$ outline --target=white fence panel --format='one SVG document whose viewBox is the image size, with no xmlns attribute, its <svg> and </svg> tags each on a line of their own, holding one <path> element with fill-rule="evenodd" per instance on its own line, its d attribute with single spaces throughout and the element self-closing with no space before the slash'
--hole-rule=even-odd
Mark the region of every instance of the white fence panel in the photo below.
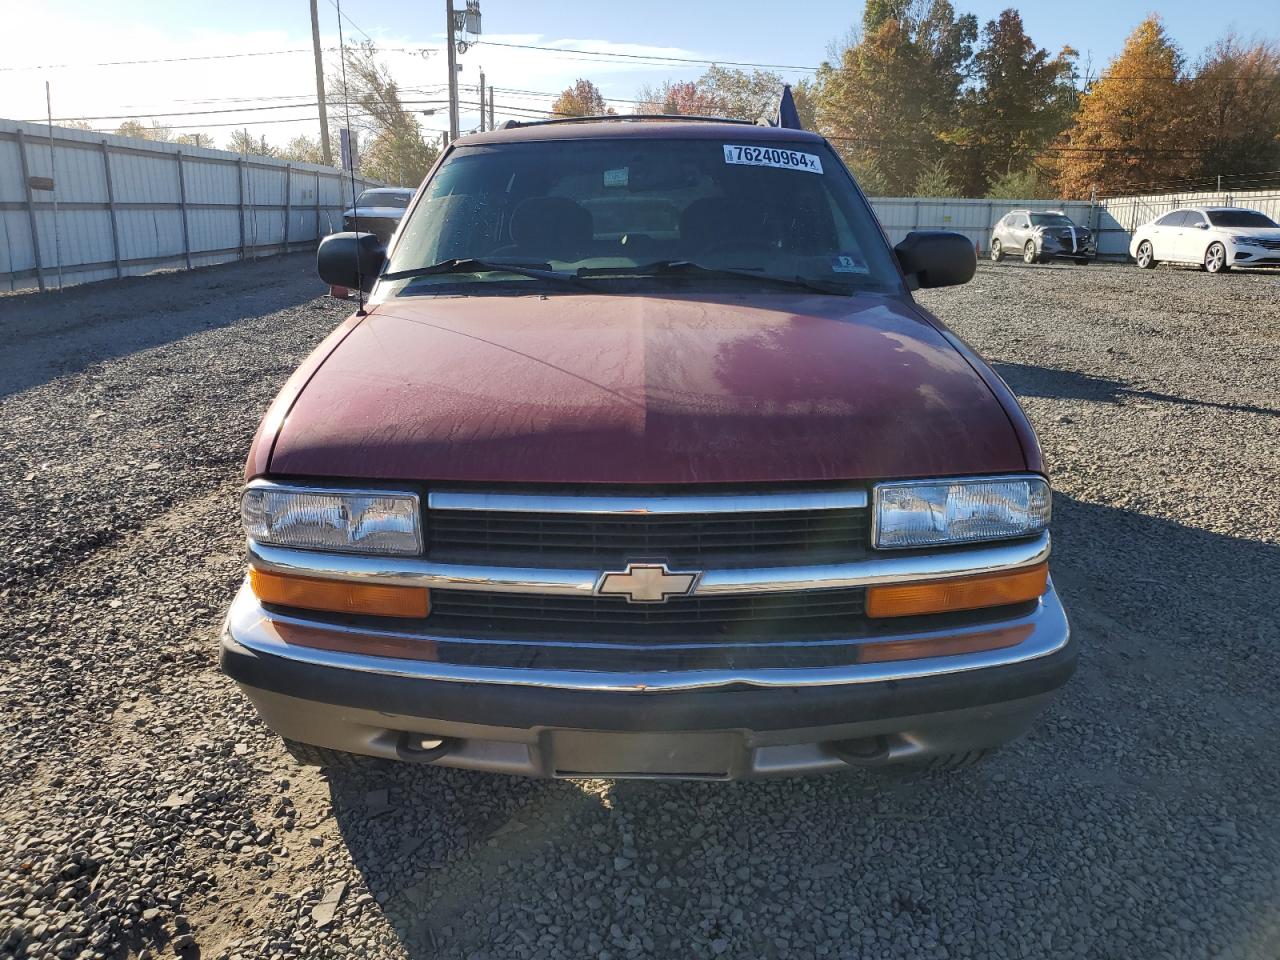
<svg viewBox="0 0 1280 960">
<path fill-rule="evenodd" d="M 55 127 L 51 148 L 48 128 L 0 119 L 0 286 L 11 290 L 29 287 L 74 283 L 273 254 L 305 246 L 341 228 L 341 211 L 352 202 L 350 178 L 334 168 Z M 355 190 L 380 184 L 356 177 Z"/>
</svg>

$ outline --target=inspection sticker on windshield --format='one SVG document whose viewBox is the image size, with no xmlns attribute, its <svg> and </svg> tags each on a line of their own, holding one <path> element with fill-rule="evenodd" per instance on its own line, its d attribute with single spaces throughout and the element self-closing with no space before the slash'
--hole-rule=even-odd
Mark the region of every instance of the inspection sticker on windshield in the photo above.
<svg viewBox="0 0 1280 960">
<path fill-rule="evenodd" d="M 823 173 L 820 156 L 792 150 L 774 148 L 723 144 L 725 163 L 761 166 L 785 169 L 794 169 L 819 174 Z"/>
<path fill-rule="evenodd" d="M 851 254 L 839 254 L 832 259 L 831 270 L 838 273 L 851 273 L 866 274 L 870 271 L 862 260 Z"/>
</svg>

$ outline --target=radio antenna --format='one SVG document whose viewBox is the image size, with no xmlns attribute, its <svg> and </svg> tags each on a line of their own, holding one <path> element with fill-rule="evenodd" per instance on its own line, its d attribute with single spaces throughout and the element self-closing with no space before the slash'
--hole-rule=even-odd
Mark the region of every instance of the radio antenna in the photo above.
<svg viewBox="0 0 1280 960">
<path fill-rule="evenodd" d="M 346 55 L 343 34 L 340 0 L 335 0 L 335 7 L 337 11 L 345 121 L 348 140 L 347 160 L 352 200 L 352 210 L 356 212 L 356 188 L 354 170 L 356 159 L 355 143 L 351 128 L 349 107 L 350 103 L 346 75 Z M 357 282 L 358 304 L 357 317 L 365 314 L 363 303 L 363 282 L 359 244 L 355 245 L 355 263 Z"/>
</svg>

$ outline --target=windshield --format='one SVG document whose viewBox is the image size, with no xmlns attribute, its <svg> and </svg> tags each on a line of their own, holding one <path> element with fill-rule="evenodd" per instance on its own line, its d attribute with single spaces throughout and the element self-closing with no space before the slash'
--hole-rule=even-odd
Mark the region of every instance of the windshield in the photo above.
<svg viewBox="0 0 1280 960">
<path fill-rule="evenodd" d="M 1266 216 L 1256 211 L 1244 210 L 1209 210 L 1207 215 L 1211 223 L 1216 227 L 1251 228 L 1274 228 L 1278 225 Z"/>
<path fill-rule="evenodd" d="M 412 194 L 408 192 L 384 190 L 367 190 L 360 194 L 356 206 L 363 207 L 391 207 L 403 209 L 407 207 Z"/>
<path fill-rule="evenodd" d="M 732 143 L 703 139 L 560 140 L 457 147 L 433 177 L 397 241 L 387 273 L 402 273 L 453 260 L 517 263 L 599 280 L 650 277 L 667 284 L 751 283 L 753 275 L 804 281 L 847 292 L 854 288 L 901 289 L 901 281 L 876 221 L 841 164 L 823 143 L 751 144 L 749 135 Z M 466 282 L 538 283 L 540 278 L 501 272 L 455 274 L 401 280 L 414 286 Z M 659 270 L 657 265 L 688 262 L 715 270 Z"/>
<path fill-rule="evenodd" d="M 1067 217 L 1061 214 L 1039 213 L 1030 214 L 1032 226 L 1074 226 L 1073 222 Z"/>
</svg>

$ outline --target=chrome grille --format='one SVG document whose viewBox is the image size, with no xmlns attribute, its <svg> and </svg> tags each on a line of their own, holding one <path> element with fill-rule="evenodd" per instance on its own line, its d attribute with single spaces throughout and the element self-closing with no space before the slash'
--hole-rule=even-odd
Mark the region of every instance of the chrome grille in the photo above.
<svg viewBox="0 0 1280 960">
<path fill-rule="evenodd" d="M 441 562 L 570 567 L 617 565 L 631 560 L 658 559 L 691 568 L 781 566 L 836 562 L 864 557 L 868 544 L 868 513 L 860 490 L 815 509 L 805 497 L 778 499 L 777 506 L 796 505 L 797 509 L 773 509 L 769 496 L 743 498 L 741 509 L 734 509 L 734 497 L 689 497 L 672 506 L 671 498 L 659 497 L 649 501 L 631 496 L 619 500 L 616 512 L 598 497 L 577 501 L 572 497 L 527 497 L 528 510 L 511 509 L 513 503 L 498 503 L 503 509 L 493 509 L 482 496 L 464 509 L 456 509 L 457 498 L 433 496 L 426 523 L 428 557 Z M 654 504 L 653 512 L 643 512 L 645 501 Z"/>
<path fill-rule="evenodd" d="M 399 218 L 358 216 L 344 218 L 344 225 L 346 230 L 372 233 L 380 240 L 385 243 L 389 241 L 399 224 Z"/>
</svg>

